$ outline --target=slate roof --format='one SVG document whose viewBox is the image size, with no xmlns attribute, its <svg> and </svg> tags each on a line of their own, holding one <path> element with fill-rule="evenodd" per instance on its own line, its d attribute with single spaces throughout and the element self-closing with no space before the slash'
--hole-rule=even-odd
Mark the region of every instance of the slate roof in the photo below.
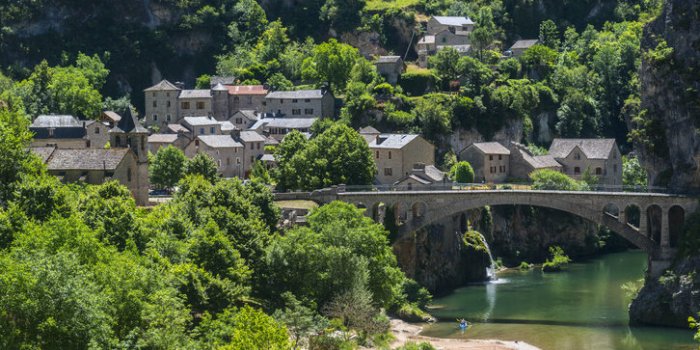
<svg viewBox="0 0 700 350">
<path fill-rule="evenodd" d="M 379 56 L 375 62 L 376 63 L 400 63 L 401 61 L 401 57 L 399 56 Z"/>
<path fill-rule="evenodd" d="M 200 126 L 218 124 L 218 121 L 210 117 L 200 116 L 202 117 L 184 117 L 183 120 L 188 124 L 192 126 Z"/>
<path fill-rule="evenodd" d="M 275 91 L 268 94 L 266 98 L 271 99 L 271 98 L 280 99 L 318 99 L 322 98 L 324 94 L 322 90 L 318 89 L 316 90 L 308 90 L 286 91 Z"/>
<path fill-rule="evenodd" d="M 228 91 L 228 90 L 223 84 L 219 83 L 210 89 L 213 91 Z"/>
<path fill-rule="evenodd" d="M 148 143 L 174 143 L 177 139 L 179 135 L 175 134 L 153 134 L 148 137 Z"/>
<path fill-rule="evenodd" d="M 233 76 L 211 76 L 210 79 L 210 86 L 214 86 L 218 84 L 227 85 L 231 85 L 235 84 L 236 80 L 237 79 Z"/>
<path fill-rule="evenodd" d="M 433 183 L 442 182 L 445 177 L 445 173 L 436 168 L 434 165 L 422 165 L 425 167 L 422 169 L 418 169 L 414 168 L 411 173 L 395 183 L 398 184 L 408 179 L 412 179 L 422 184 L 427 185 Z"/>
<path fill-rule="evenodd" d="M 247 143 L 252 142 L 265 142 L 267 138 L 254 131 L 242 131 L 240 134 L 240 138 L 243 142 Z"/>
<path fill-rule="evenodd" d="M 56 149 L 47 160 L 47 168 L 54 171 L 69 170 L 115 170 L 130 151 L 128 148 L 114 148 L 112 149 Z"/>
<path fill-rule="evenodd" d="M 369 143 L 369 148 L 397 149 L 401 149 L 407 145 L 420 135 L 414 134 L 382 134 L 380 135 Z"/>
<path fill-rule="evenodd" d="M 461 26 L 465 24 L 474 24 L 474 23 L 471 19 L 467 17 L 457 16 L 433 16 L 434 19 L 439 23 L 443 25 L 454 26 Z"/>
<path fill-rule="evenodd" d="M 82 127 L 82 122 L 73 116 L 69 115 L 39 115 L 32 123 L 29 128 L 48 128 L 71 127 Z"/>
<path fill-rule="evenodd" d="M 250 129 L 256 130 L 264 126 L 275 128 L 302 129 L 309 128 L 319 118 L 264 118 L 258 120 Z"/>
<path fill-rule="evenodd" d="M 189 130 L 180 124 L 168 124 L 167 127 L 168 131 L 174 133 L 182 132 L 186 133 L 190 131 Z"/>
<path fill-rule="evenodd" d="M 360 135 L 361 134 L 382 134 L 377 129 L 371 126 L 367 126 L 363 128 L 362 128 L 358 131 Z"/>
<path fill-rule="evenodd" d="M 537 44 L 538 44 L 539 40 L 537 39 L 525 39 L 523 40 L 519 40 L 514 43 L 510 48 L 511 50 L 514 49 L 526 49 Z"/>
<path fill-rule="evenodd" d="M 549 154 L 545 155 L 540 155 L 536 156 L 529 150 L 523 145 L 518 143 L 512 142 L 512 144 L 517 152 L 519 152 L 523 160 L 530 165 L 533 169 L 554 168 L 562 168 L 561 164 L 555 160 L 553 156 Z"/>
<path fill-rule="evenodd" d="M 54 151 L 57 148 L 52 146 L 50 147 L 33 147 L 29 149 L 34 153 L 45 163 Z"/>
<path fill-rule="evenodd" d="M 242 148 L 243 146 L 242 144 L 236 141 L 229 135 L 202 135 L 197 137 L 200 141 L 210 147 L 215 148 L 234 148 L 238 147 Z"/>
<path fill-rule="evenodd" d="M 122 118 L 119 114 L 113 111 L 104 111 L 103 114 L 105 116 L 114 122 L 119 122 Z"/>
<path fill-rule="evenodd" d="M 479 149 L 483 153 L 489 155 L 510 155 L 510 150 L 509 150 L 498 142 L 485 142 L 481 143 L 475 143 L 471 145 Z"/>
<path fill-rule="evenodd" d="M 274 146 L 279 145 L 280 142 L 271 136 L 268 136 L 265 141 L 265 145 L 270 145 Z"/>
<path fill-rule="evenodd" d="M 244 117 L 250 120 L 258 120 L 259 118 L 259 116 L 257 115 L 255 110 L 239 110 L 234 114 L 230 120 L 235 118 L 237 116 L 236 115 L 240 114 Z"/>
<path fill-rule="evenodd" d="M 588 159 L 608 159 L 613 147 L 616 147 L 616 143 L 614 139 L 554 139 L 549 150 L 549 154 L 556 158 L 566 158 L 575 147 L 579 147 Z"/>
<path fill-rule="evenodd" d="M 275 158 L 273 154 L 263 154 L 260 159 L 261 161 L 266 162 L 275 162 Z"/>
<path fill-rule="evenodd" d="M 211 95 L 211 91 L 207 89 L 196 89 L 192 90 L 182 90 L 178 98 L 181 99 L 188 99 L 192 98 L 201 99 L 207 99 L 212 97 Z"/>
<path fill-rule="evenodd" d="M 232 123 L 228 121 L 219 121 L 218 124 L 220 124 L 220 128 L 223 134 L 224 133 L 229 133 L 234 130 L 236 129 L 236 128 L 233 123 Z"/>
<path fill-rule="evenodd" d="M 268 90 L 265 86 L 261 85 L 238 85 L 236 86 L 226 86 L 228 90 L 229 95 L 268 95 Z"/>
<path fill-rule="evenodd" d="M 148 130 L 143 127 L 130 109 L 128 109 L 127 113 L 123 116 L 116 126 L 109 131 L 110 133 L 114 132 L 119 133 L 148 133 Z"/>
<path fill-rule="evenodd" d="M 178 87 L 171 83 L 167 80 L 162 80 L 162 81 L 153 86 L 150 87 L 144 90 L 144 92 L 157 91 L 176 91 L 180 90 Z"/>
</svg>

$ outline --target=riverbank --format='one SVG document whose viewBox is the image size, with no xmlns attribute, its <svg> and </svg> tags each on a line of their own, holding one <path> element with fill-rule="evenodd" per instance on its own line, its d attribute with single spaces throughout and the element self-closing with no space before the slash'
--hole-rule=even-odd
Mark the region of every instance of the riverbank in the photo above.
<svg viewBox="0 0 700 350">
<path fill-rule="evenodd" d="M 396 319 L 391 319 L 391 331 L 396 340 L 390 345 L 392 349 L 399 347 L 410 342 L 416 343 L 427 342 L 439 350 L 538 350 L 540 349 L 524 342 L 518 341 L 484 340 L 472 339 L 474 340 L 449 339 L 429 337 L 419 335 L 423 328 L 422 326 L 414 324 L 410 324 L 404 321 Z"/>
</svg>

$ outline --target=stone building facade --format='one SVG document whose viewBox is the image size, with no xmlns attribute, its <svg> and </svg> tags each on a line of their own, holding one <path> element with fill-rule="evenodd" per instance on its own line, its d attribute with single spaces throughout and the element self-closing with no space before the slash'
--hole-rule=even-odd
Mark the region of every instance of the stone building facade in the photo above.
<svg viewBox="0 0 700 350">
<path fill-rule="evenodd" d="M 334 114 L 335 100 L 332 94 L 326 89 L 319 89 L 317 90 L 279 91 L 272 92 L 267 95 L 265 99 L 265 109 L 267 113 L 273 114 L 277 117 L 294 118 L 331 118 Z"/>
<path fill-rule="evenodd" d="M 484 142 L 482 143 L 474 143 L 463 150 L 460 154 L 460 159 L 464 160 L 470 163 L 474 171 L 474 182 L 495 183 L 504 182 L 509 177 L 510 165 L 510 150 L 497 142 Z"/>
<path fill-rule="evenodd" d="M 411 173 L 415 164 L 419 163 L 429 165 L 435 164 L 435 146 L 430 143 L 419 135 L 411 134 L 380 134 L 375 138 L 370 140 L 369 147 L 374 157 L 377 168 L 376 183 L 380 184 L 389 185 L 393 184 Z"/>
</svg>

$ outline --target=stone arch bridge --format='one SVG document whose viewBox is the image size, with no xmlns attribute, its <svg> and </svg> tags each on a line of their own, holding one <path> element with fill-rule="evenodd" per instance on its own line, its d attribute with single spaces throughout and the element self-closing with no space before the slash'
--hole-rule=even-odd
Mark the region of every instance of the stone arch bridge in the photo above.
<svg viewBox="0 0 700 350">
<path fill-rule="evenodd" d="M 549 191 L 525 190 L 433 190 L 348 192 L 342 186 L 306 193 L 280 193 L 277 198 L 288 198 L 292 195 L 299 199 L 309 199 L 321 204 L 339 200 L 353 204 L 366 210 L 366 214 L 379 222 L 383 222 L 387 208 L 392 209 L 399 228 L 399 236 L 407 234 L 428 225 L 460 214 L 470 209 L 502 205 L 523 205 L 550 208 L 573 214 L 607 228 L 623 237 L 635 246 L 647 252 L 649 256 L 649 265 L 648 274 L 655 275 L 662 273 L 669 265 L 676 252 L 679 238 L 687 215 L 694 212 L 698 206 L 698 199 L 689 196 L 657 193 Z"/>
</svg>

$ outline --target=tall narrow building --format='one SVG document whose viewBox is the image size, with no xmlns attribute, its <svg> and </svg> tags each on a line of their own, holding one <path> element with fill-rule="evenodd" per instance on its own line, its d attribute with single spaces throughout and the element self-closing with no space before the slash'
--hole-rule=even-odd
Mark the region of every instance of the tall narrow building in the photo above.
<svg viewBox="0 0 700 350">
<path fill-rule="evenodd" d="M 110 146 L 113 148 L 128 148 L 132 150 L 137 158 L 137 162 L 136 169 L 127 168 L 127 180 L 130 184 L 133 180 L 136 183 L 132 192 L 137 204 L 143 206 L 148 205 L 149 178 L 148 177 L 148 152 L 147 143 L 148 131 L 139 122 L 130 110 L 119 121 L 116 126 L 109 131 L 110 137 Z"/>
</svg>

